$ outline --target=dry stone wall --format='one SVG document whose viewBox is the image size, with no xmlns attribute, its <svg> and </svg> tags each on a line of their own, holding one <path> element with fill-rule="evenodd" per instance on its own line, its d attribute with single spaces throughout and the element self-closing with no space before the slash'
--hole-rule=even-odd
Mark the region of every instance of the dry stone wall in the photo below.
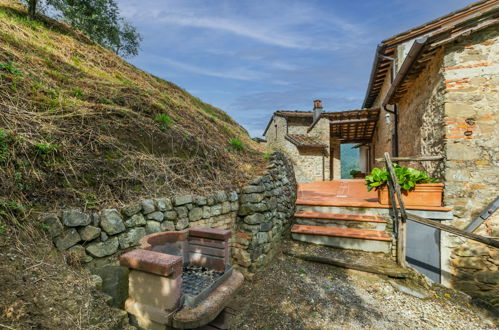
<svg viewBox="0 0 499 330">
<path fill-rule="evenodd" d="M 268 261 L 275 252 L 280 240 L 289 230 L 295 209 L 296 191 L 296 183 L 292 165 L 282 153 L 274 153 L 271 157 L 268 174 L 255 179 L 241 189 L 237 223 L 232 252 L 234 262 L 245 275 L 253 273 Z"/>
<path fill-rule="evenodd" d="M 91 214 L 78 210 L 65 210 L 60 213 L 46 216 L 43 221 L 58 251 L 67 251 L 91 269 L 117 265 L 118 255 L 136 247 L 142 237 L 156 232 L 181 230 L 191 227 L 205 227 L 231 230 L 234 234 L 232 240 L 234 263 L 246 269 L 251 266 L 251 271 L 256 270 L 270 250 L 275 247 L 280 237 L 290 225 L 296 194 L 296 185 L 292 167 L 282 153 L 275 153 L 270 156 L 267 174 L 251 181 L 248 186 L 244 187 L 239 191 L 220 191 L 207 196 L 182 195 L 169 198 L 147 199 L 122 208 L 106 209 Z M 251 258 L 242 258 L 240 251 L 251 251 Z"/>
</svg>

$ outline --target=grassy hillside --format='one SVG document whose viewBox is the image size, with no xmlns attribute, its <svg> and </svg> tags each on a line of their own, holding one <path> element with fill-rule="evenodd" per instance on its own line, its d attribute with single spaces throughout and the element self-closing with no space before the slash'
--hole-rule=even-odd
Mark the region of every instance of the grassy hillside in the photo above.
<svg viewBox="0 0 499 330">
<path fill-rule="evenodd" d="M 33 210 L 43 210 L 74 206 L 94 207 L 124 203 L 146 196 L 168 195 L 173 192 L 209 190 L 232 186 L 258 172 L 263 160 L 257 145 L 252 141 L 245 130 L 221 110 L 203 102 L 172 83 L 153 76 L 136 68 L 66 25 L 47 18 L 36 21 L 27 20 L 25 8 L 10 0 L 0 0 L 0 182 L 0 212 L 14 213 L 20 209 L 20 205 L 31 205 Z M 230 139 L 239 139 L 245 148 L 241 151 L 231 145 Z"/>
</svg>

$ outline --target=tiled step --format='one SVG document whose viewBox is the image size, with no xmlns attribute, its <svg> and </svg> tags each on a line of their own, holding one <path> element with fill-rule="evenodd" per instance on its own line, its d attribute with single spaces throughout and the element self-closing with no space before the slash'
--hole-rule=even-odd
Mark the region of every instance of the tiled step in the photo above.
<svg viewBox="0 0 499 330">
<path fill-rule="evenodd" d="M 386 232 L 377 230 L 353 228 L 341 228 L 321 226 L 293 225 L 291 231 L 293 239 L 306 242 L 346 249 L 351 249 L 372 252 L 378 252 L 389 253 L 392 239 Z"/>
<path fill-rule="evenodd" d="M 380 216 L 367 215 L 363 214 L 354 214 L 332 213 L 312 212 L 300 211 L 294 214 L 295 222 L 302 225 L 324 226 L 328 227 L 351 228 L 369 229 L 380 230 L 382 231 L 386 229 L 387 220 Z"/>
<path fill-rule="evenodd" d="M 352 221 L 370 222 L 385 223 L 388 221 L 381 216 L 376 215 L 354 214 L 334 213 L 314 212 L 302 211 L 298 211 L 293 215 L 297 218 L 325 219 L 335 220 Z"/>
</svg>

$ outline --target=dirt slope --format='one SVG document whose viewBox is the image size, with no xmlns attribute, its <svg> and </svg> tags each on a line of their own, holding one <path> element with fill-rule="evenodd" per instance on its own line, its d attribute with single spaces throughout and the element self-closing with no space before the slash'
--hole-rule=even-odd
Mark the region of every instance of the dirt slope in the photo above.
<svg viewBox="0 0 499 330">
<path fill-rule="evenodd" d="M 186 192 L 203 192 L 233 187 L 260 172 L 265 163 L 258 145 L 252 141 L 245 130 L 221 110 L 203 102 L 172 83 L 153 76 L 134 67 L 66 25 L 41 16 L 39 21 L 28 21 L 25 9 L 14 0 L 0 0 L 0 329 L 127 329 L 127 315 L 108 306 L 106 297 L 97 290 L 90 274 L 78 266 L 70 255 L 56 252 L 37 220 L 37 214 L 72 207 L 91 209 L 119 206 L 145 197 L 164 196 Z"/>
<path fill-rule="evenodd" d="M 246 131 L 223 111 L 203 102 L 172 83 L 153 76 L 134 67 L 66 25 L 47 18 L 35 22 L 27 19 L 24 8 L 12 0 L 0 0 L 0 182 L 0 210 L 9 213 L 15 212 L 19 205 L 32 205 L 34 210 L 45 210 L 73 206 L 90 208 L 122 204 L 145 196 L 168 195 L 173 192 L 209 190 L 233 186 L 258 172 L 264 161 L 256 143 L 251 140 Z M 230 143 L 230 139 L 239 139 L 245 147 L 240 152 Z"/>
</svg>

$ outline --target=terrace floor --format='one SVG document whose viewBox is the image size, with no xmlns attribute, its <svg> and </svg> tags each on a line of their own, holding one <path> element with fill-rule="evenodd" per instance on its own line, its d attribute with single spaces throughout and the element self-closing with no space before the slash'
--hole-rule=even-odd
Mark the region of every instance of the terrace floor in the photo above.
<svg viewBox="0 0 499 330">
<path fill-rule="evenodd" d="M 343 180 L 321 181 L 310 183 L 304 183 L 298 184 L 298 191 L 296 205 L 303 205 L 330 206 L 347 207 L 378 208 L 389 208 L 389 205 L 383 205 L 378 202 L 377 192 L 373 190 L 368 192 L 363 179 L 341 179 Z M 406 206 L 406 209 L 436 211 L 450 211 L 452 208 L 442 207 L 432 207 Z"/>
</svg>

